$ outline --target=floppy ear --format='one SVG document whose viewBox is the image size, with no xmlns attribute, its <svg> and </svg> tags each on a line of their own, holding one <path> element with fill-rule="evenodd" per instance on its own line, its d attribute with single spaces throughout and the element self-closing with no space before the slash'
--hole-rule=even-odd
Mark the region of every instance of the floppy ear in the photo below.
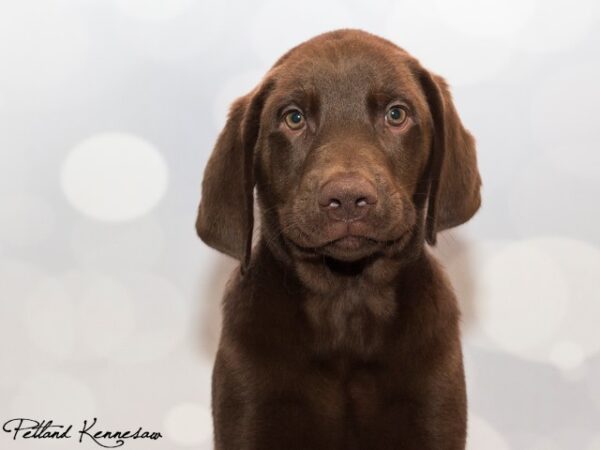
<svg viewBox="0 0 600 450">
<path fill-rule="evenodd" d="M 454 106 L 447 84 L 444 79 L 425 70 L 419 69 L 419 80 L 426 96 L 433 122 L 432 148 L 425 175 L 429 178 L 429 184 L 426 222 L 426 240 L 430 245 L 435 245 L 437 232 L 457 226 L 469 220 L 475 213 L 481 204 L 480 191 L 481 181 L 477 166 L 474 138 L 463 126 Z"/>
<path fill-rule="evenodd" d="M 250 258 L 253 226 L 254 176 L 253 164 L 255 147 L 259 131 L 261 111 L 267 94 L 271 86 L 269 82 L 249 94 L 236 100 L 231 107 L 227 122 L 218 139 L 205 169 L 202 185 L 202 194 L 196 222 L 196 229 L 199 236 L 206 244 L 241 261 L 244 270 Z"/>
</svg>

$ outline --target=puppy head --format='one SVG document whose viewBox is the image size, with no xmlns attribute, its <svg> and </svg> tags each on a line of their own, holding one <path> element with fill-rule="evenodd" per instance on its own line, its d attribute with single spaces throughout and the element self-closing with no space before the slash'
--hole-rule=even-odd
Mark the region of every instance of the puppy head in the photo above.
<svg viewBox="0 0 600 450">
<path fill-rule="evenodd" d="M 421 67 L 418 61 L 390 42 L 361 31 L 341 30 L 316 37 L 291 50 L 276 63 L 256 89 L 235 102 L 205 171 L 197 225 L 198 234 L 209 245 L 247 263 L 250 251 L 253 219 L 253 190 L 256 186 L 264 223 L 263 235 L 271 245 L 278 243 L 289 251 L 322 256 L 343 261 L 355 261 L 380 253 L 399 252 L 406 243 L 422 236 L 434 245 L 437 232 L 464 223 L 476 212 L 480 203 L 480 180 L 476 162 L 474 140 L 461 124 L 444 81 Z"/>
</svg>

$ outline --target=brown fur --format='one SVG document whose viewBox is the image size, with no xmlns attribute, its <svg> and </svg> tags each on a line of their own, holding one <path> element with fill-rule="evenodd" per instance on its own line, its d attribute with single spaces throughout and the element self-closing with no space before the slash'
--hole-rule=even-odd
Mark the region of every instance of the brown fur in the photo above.
<svg viewBox="0 0 600 450">
<path fill-rule="evenodd" d="M 473 138 L 462 126 L 444 80 L 422 68 L 416 59 L 388 41 L 358 30 L 341 30 L 316 37 L 291 50 L 274 65 L 257 88 L 236 102 L 206 168 L 197 224 L 198 234 L 207 244 L 241 260 L 241 269 L 233 275 L 223 302 L 223 329 L 213 375 L 213 410 L 216 450 L 388 450 L 464 450 L 466 431 L 466 402 L 457 303 L 445 275 L 425 247 L 425 240 L 434 245 L 437 232 L 466 222 L 478 209 L 480 184 Z M 353 221 L 334 220 L 316 200 L 325 183 L 344 175 L 342 186 L 371 186 L 375 197 L 365 216 Z M 384 119 L 391 101 L 406 104 L 409 118 L 402 127 L 391 127 Z M 298 132 L 286 127 L 282 115 L 289 104 L 303 112 L 306 125 Z M 257 244 L 251 249 L 255 186 L 263 226 Z"/>
</svg>

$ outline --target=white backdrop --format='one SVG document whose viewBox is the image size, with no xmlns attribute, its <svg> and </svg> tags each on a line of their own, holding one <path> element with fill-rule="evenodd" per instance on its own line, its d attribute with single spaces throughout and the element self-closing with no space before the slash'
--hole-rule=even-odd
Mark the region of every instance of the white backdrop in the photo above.
<svg viewBox="0 0 600 450">
<path fill-rule="evenodd" d="M 425 66 L 448 78 L 462 119 L 476 137 L 484 186 L 483 207 L 471 224 L 443 235 L 437 253 L 444 261 L 463 303 L 465 350 L 471 415 L 469 450 L 600 450 L 600 206 L 600 5 L 592 0 L 478 0 L 243 2 L 208 0 L 0 0 L 0 359 L 0 422 L 16 417 L 50 418 L 66 424 L 97 416 L 106 429 L 142 427 L 164 433 L 162 441 L 126 443 L 133 449 L 211 448 L 210 371 L 219 331 L 219 299 L 233 262 L 199 243 L 193 228 L 202 172 L 231 100 L 249 90 L 282 52 L 317 33 L 341 27 L 357 27 L 387 37 L 417 56 Z M 76 443 L 13 441 L 2 431 L 0 447 L 13 449 L 68 448 Z M 98 448 L 90 442 L 79 448 Z"/>
</svg>

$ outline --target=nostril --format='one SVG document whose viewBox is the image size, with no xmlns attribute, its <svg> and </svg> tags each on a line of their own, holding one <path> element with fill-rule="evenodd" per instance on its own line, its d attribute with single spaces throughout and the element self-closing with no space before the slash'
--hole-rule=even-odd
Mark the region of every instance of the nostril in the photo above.
<svg viewBox="0 0 600 450">
<path fill-rule="evenodd" d="M 377 195 L 374 187 L 370 181 L 357 176 L 346 175 L 333 178 L 326 182 L 321 188 L 317 198 L 318 205 L 326 212 L 330 219 L 338 221 L 352 221 L 364 218 L 369 212 L 372 206 L 377 203 Z"/>
<path fill-rule="evenodd" d="M 326 206 L 333 209 L 338 208 L 341 206 L 341 202 L 339 200 L 335 199 L 331 199 L 328 205 Z"/>
<path fill-rule="evenodd" d="M 357 198 L 356 203 L 355 201 L 356 206 L 361 207 L 367 206 L 368 203 L 366 198 L 362 197 L 358 199 Z"/>
</svg>

